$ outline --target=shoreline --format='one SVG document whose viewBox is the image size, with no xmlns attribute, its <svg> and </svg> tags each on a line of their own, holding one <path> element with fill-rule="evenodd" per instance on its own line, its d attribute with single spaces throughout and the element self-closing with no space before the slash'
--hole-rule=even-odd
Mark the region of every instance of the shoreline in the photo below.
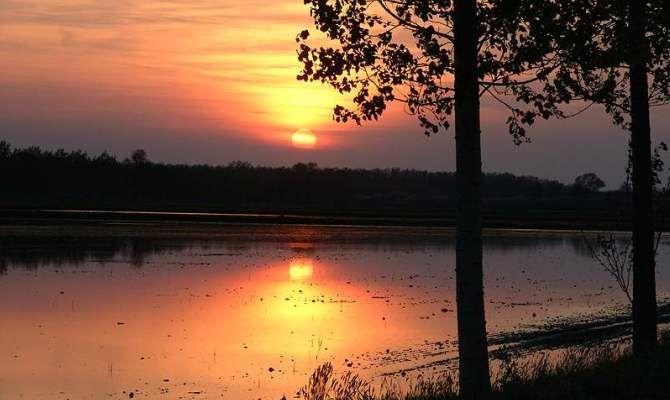
<svg viewBox="0 0 670 400">
<path fill-rule="evenodd" d="M 253 212 L 194 212 L 151 210 L 46 209 L 0 209 L 0 227 L 10 225 L 100 225 L 123 224 L 147 224 L 209 226 L 242 225 L 281 225 L 380 228 L 414 228 L 448 230 L 453 230 L 455 226 L 455 216 L 443 215 L 435 217 L 411 215 L 385 214 L 374 215 L 307 213 Z M 541 217 L 537 213 L 515 214 L 506 217 L 498 214 L 484 213 L 483 228 L 488 231 L 502 230 L 507 231 L 541 231 L 563 233 L 593 233 L 606 231 L 623 233 L 629 231 L 615 215 L 595 218 L 591 215 L 570 214 L 562 218 L 552 215 Z M 669 226 L 661 225 L 662 231 L 668 231 Z"/>
</svg>

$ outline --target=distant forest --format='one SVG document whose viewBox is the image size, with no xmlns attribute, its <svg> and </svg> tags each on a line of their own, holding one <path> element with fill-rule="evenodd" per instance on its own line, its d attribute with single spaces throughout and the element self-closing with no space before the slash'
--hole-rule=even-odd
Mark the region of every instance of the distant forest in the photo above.
<svg viewBox="0 0 670 400">
<path fill-rule="evenodd" d="M 5 141 L 0 141 L 0 169 L 3 183 L 0 198 L 0 208 L 33 208 L 37 207 L 66 208 L 136 209 L 190 211 L 232 211 L 323 212 L 327 213 L 356 212 L 368 213 L 393 212 L 426 214 L 452 211 L 456 208 L 455 173 L 396 169 L 371 169 L 323 168 L 313 163 L 299 163 L 291 167 L 265 167 L 237 161 L 222 166 L 152 163 L 144 150 L 136 150 L 128 158 L 121 160 L 107 153 L 92 156 L 83 151 L 45 150 L 38 147 L 14 148 Z M 570 186 L 557 181 L 503 173 L 485 173 L 482 180 L 485 209 L 496 212 L 503 210 L 563 210 L 567 211 L 626 210 L 630 195 L 623 190 L 601 192 L 602 182 L 593 174 L 584 174 Z"/>
</svg>

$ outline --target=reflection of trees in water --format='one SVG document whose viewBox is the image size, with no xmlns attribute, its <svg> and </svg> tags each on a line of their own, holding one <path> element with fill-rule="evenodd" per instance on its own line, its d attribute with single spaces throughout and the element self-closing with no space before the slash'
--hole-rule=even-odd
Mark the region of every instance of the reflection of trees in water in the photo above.
<svg viewBox="0 0 670 400">
<path fill-rule="evenodd" d="M 502 233 L 504 234 L 493 236 L 486 235 L 483 239 L 484 243 L 484 250 L 507 251 L 522 249 L 532 249 L 564 246 L 566 237 L 565 236 L 551 235 L 546 236 L 536 234 L 518 235 L 507 233 Z"/>
<path fill-rule="evenodd" d="M 170 252 L 179 252 L 189 250 L 196 252 L 205 252 L 213 248 L 240 251 L 262 246 L 279 246 L 297 253 L 310 253 L 319 248 L 338 248 L 349 251 L 358 249 L 380 253 L 446 251 L 454 249 L 456 239 L 450 234 L 424 233 L 419 229 L 409 232 L 360 229 L 350 229 L 346 232 L 338 232 L 329 228 L 309 228 L 309 234 L 300 231 L 296 238 L 290 235 L 291 227 L 277 227 L 272 235 L 267 228 L 247 229 L 224 236 L 162 236 L 143 235 L 126 236 L 115 234 L 100 234 L 94 235 L 76 234 L 69 236 L 43 235 L 18 235 L 0 237 L 0 274 L 5 274 L 11 268 L 37 269 L 48 266 L 62 267 L 67 266 L 80 266 L 87 262 L 126 262 L 138 268 L 144 264 L 147 258 Z M 569 246 L 579 255 L 587 257 L 591 256 L 583 234 L 551 234 L 495 232 L 484 236 L 484 250 L 501 252 Z"/>
<path fill-rule="evenodd" d="M 589 241 L 593 242 L 596 237 L 591 233 L 572 232 L 568 233 L 545 234 L 529 232 L 529 235 L 517 235 L 505 233 L 501 236 L 490 236 L 484 238 L 485 249 L 493 250 L 510 251 L 514 249 L 544 248 L 561 247 L 565 246 L 571 248 L 577 256 L 591 258 L 592 254 L 589 245 Z M 617 242 L 623 243 L 630 241 L 630 237 L 626 233 L 622 233 L 616 237 Z"/>
<path fill-rule="evenodd" d="M 48 266 L 60 267 L 67 266 L 80 266 L 86 262 L 95 261 L 107 262 L 116 261 L 126 261 L 137 268 L 141 267 L 147 257 L 172 250 L 179 251 L 188 248 L 192 243 L 187 241 L 177 242 L 166 240 L 143 238 L 100 237 L 70 237 L 60 238 L 44 236 L 36 237 L 23 237 L 0 238 L 0 273 L 6 273 L 10 267 L 21 268 L 32 270 Z"/>
<path fill-rule="evenodd" d="M 594 245 L 597 241 L 597 237 L 593 234 L 575 234 L 574 236 L 568 237 L 566 239 L 573 249 L 575 253 L 581 256 L 585 257 L 592 258 L 592 249 Z M 631 241 L 631 237 L 627 233 L 622 233 L 615 237 L 616 242 L 621 245 Z"/>
</svg>

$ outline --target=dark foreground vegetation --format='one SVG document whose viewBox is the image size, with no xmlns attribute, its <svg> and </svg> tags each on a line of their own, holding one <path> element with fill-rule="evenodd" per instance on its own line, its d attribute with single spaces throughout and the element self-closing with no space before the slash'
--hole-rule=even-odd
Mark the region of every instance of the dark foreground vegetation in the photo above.
<svg viewBox="0 0 670 400">
<path fill-rule="evenodd" d="M 545 354 L 520 360 L 511 358 L 503 361 L 492 386 L 492 399 L 509 400 L 566 400 L 621 400 L 644 399 L 670 399 L 670 365 L 667 361 L 670 356 L 670 338 L 665 337 L 648 360 L 641 362 L 633 357 L 629 351 L 618 345 L 567 350 L 563 355 L 552 357 Z M 458 389 L 456 382 L 450 373 L 430 378 L 407 378 L 409 382 L 398 382 L 394 379 L 386 380 L 377 389 L 369 382 L 352 373 L 336 376 L 331 364 L 325 364 L 314 372 L 307 385 L 297 393 L 298 398 L 305 400 L 456 400 Z"/>
<path fill-rule="evenodd" d="M 254 212 L 314 214 L 324 215 L 425 217 L 444 220 L 436 225 L 451 225 L 456 207 L 456 178 L 454 173 L 391 169 L 368 170 L 341 168 L 321 168 L 314 164 L 297 164 L 291 167 L 261 167 L 242 162 L 233 162 L 223 166 L 162 164 L 151 162 L 144 150 L 135 151 L 129 158 L 121 160 L 107 153 L 93 156 L 82 151 L 44 150 L 37 147 L 13 148 L 3 140 L 0 144 L 0 168 L 3 178 L 3 189 L 0 193 L 0 208 L 96 209 L 119 210 Z M 627 209 L 631 196 L 625 189 L 601 192 L 602 182 L 592 174 L 584 174 L 571 185 L 555 181 L 506 173 L 490 173 L 484 175 L 482 182 L 483 198 L 487 220 L 494 226 L 506 225 L 505 221 L 495 222 L 503 216 L 512 224 L 532 220 L 561 221 L 569 227 L 576 227 L 573 221 L 609 221 L 608 228 L 623 227 L 627 218 L 622 211 Z"/>
</svg>

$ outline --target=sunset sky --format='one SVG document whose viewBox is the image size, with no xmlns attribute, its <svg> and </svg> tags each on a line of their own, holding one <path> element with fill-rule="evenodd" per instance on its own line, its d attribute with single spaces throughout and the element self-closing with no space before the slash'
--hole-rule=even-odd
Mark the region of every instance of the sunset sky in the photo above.
<svg viewBox="0 0 670 400">
<path fill-rule="evenodd" d="M 134 148 L 145 148 L 154 161 L 225 164 L 236 159 L 264 165 L 289 165 L 301 161 L 313 161 L 324 166 L 373 167 L 400 167 L 452 171 L 454 167 L 453 131 L 425 138 L 414 119 L 397 106 L 379 122 L 361 127 L 332 123 L 330 112 L 335 103 L 348 101 L 329 88 L 295 81 L 299 68 L 295 53 L 295 36 L 301 29 L 312 28 L 309 10 L 301 0 L 113 0 L 4 0 L 0 2 L 0 137 L 16 146 L 37 145 L 49 148 L 84 149 L 94 152 L 109 151 L 123 158 Z M 504 127 L 505 111 L 485 101 L 482 107 L 484 170 L 520 173 L 571 181 L 579 173 L 593 171 L 615 186 L 624 179 L 626 135 L 598 109 L 571 120 L 537 124 L 529 131 L 534 143 L 514 146 Z M 658 140 L 670 140 L 670 119 L 667 107 L 653 111 L 654 136 Z"/>
</svg>

